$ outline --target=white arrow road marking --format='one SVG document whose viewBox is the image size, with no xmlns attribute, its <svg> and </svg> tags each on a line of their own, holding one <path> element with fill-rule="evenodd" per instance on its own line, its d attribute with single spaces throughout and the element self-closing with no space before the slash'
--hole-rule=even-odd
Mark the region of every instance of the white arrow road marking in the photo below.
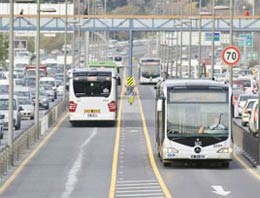
<svg viewBox="0 0 260 198">
<path fill-rule="evenodd" d="M 128 131 L 128 133 L 138 133 L 139 131 L 135 129 L 131 129 L 133 130 Z"/>
<path fill-rule="evenodd" d="M 212 185 L 211 187 L 215 190 L 211 192 L 215 192 L 214 193 L 222 196 L 226 196 L 230 194 L 232 192 L 230 191 L 225 191 L 221 185 Z"/>
<path fill-rule="evenodd" d="M 93 132 L 80 146 L 79 154 L 78 155 L 72 167 L 69 172 L 69 173 L 67 177 L 67 181 L 65 186 L 65 190 L 62 196 L 62 198 L 69 198 L 72 193 L 73 192 L 75 187 L 78 180 L 78 172 L 81 170 L 83 159 L 84 148 L 88 145 L 95 136 L 97 133 L 97 129 L 95 128 Z"/>
</svg>

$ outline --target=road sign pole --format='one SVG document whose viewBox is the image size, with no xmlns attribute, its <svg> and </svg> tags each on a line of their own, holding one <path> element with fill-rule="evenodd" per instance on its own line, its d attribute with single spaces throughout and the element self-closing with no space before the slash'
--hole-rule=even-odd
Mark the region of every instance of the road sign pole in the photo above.
<svg viewBox="0 0 260 198">
<path fill-rule="evenodd" d="M 128 61 L 128 76 L 132 76 L 132 62 L 133 46 L 133 31 L 129 31 L 129 46 Z"/>
</svg>

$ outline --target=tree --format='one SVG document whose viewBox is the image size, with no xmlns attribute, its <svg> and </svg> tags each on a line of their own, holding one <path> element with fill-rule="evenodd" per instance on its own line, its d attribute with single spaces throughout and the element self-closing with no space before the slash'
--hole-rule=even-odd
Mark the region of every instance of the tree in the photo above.
<svg viewBox="0 0 260 198">
<path fill-rule="evenodd" d="M 3 34 L 1 34 L 0 37 L 0 62 L 3 63 L 8 57 L 8 49 L 9 45 L 8 40 L 4 38 Z"/>
</svg>

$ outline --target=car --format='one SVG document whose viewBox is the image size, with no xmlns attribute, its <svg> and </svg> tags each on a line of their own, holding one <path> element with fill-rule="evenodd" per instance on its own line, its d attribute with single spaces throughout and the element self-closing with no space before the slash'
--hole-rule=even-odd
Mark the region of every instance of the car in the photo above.
<svg viewBox="0 0 260 198">
<path fill-rule="evenodd" d="M 14 79 L 14 87 L 19 86 L 23 86 L 24 84 L 24 80 L 22 79 Z"/>
<path fill-rule="evenodd" d="M 9 95 L 1 95 L 0 98 L 0 114 L 4 114 L 4 129 L 8 129 L 9 117 L 8 117 L 9 99 Z M 19 130 L 21 127 L 21 115 L 20 110 L 21 112 L 21 106 L 20 108 L 18 100 L 16 96 L 14 96 L 13 101 L 13 123 L 15 130 Z"/>
<path fill-rule="evenodd" d="M 249 125 L 249 130 L 252 135 L 256 136 L 260 135 L 258 133 L 258 101 L 256 101 L 253 106 L 252 109 L 251 114 L 248 125 Z"/>
<path fill-rule="evenodd" d="M 239 95 L 238 99 L 234 107 L 234 117 L 239 118 L 242 116 L 242 111 L 245 106 L 245 105 L 247 101 L 247 100 L 252 99 L 257 99 L 257 95 L 247 94 L 243 94 Z"/>
<path fill-rule="evenodd" d="M 34 77 L 28 77 L 24 78 L 24 86 L 29 87 L 34 89 L 36 84 L 36 78 Z"/>
<path fill-rule="evenodd" d="M 243 69 L 239 71 L 239 76 L 253 76 L 253 72 L 251 70 L 247 69 Z"/>
<path fill-rule="evenodd" d="M 258 99 L 251 99 L 247 100 L 247 101 L 244 107 L 242 112 L 241 125 L 243 126 L 247 126 L 247 125 L 249 121 L 250 115 L 252 111 L 252 108 L 254 104 L 257 100 Z"/>
<path fill-rule="evenodd" d="M 1 71 L 0 74 L 0 80 L 6 80 L 7 78 L 5 74 Z"/>
<path fill-rule="evenodd" d="M 113 57 L 113 53 L 111 52 L 107 52 L 106 56 L 109 58 L 112 58 Z"/>
<path fill-rule="evenodd" d="M 31 102 L 32 100 L 32 93 L 30 88 L 28 87 L 20 86 L 16 86 L 18 87 L 15 87 L 14 91 L 14 95 L 15 95 L 19 98 L 28 98 Z"/>
<path fill-rule="evenodd" d="M 40 90 L 39 93 L 39 107 L 47 110 L 48 108 L 49 110 L 49 100 L 47 94 L 42 90 Z M 35 107 L 35 96 L 33 96 L 33 103 Z M 34 93 L 33 95 L 35 95 Z"/>
<path fill-rule="evenodd" d="M 32 102 L 33 101 L 29 99 L 31 98 L 26 97 L 22 98 L 24 97 L 20 97 L 19 99 L 18 97 L 19 104 L 21 107 L 21 116 L 22 120 L 24 118 L 29 118 L 30 120 L 34 119 L 34 106 Z"/>
<path fill-rule="evenodd" d="M 238 81 L 242 81 L 244 86 L 245 92 L 245 93 L 250 94 L 256 94 L 258 90 L 257 85 L 253 77 L 251 76 L 247 76 L 249 77 L 238 77 L 237 79 Z"/>
<path fill-rule="evenodd" d="M 4 117 L 6 117 L 2 114 L 0 114 L 0 140 L 3 139 L 4 131 Z"/>
<path fill-rule="evenodd" d="M 122 56 L 114 56 L 113 58 L 113 62 L 116 63 L 119 68 L 123 68 L 124 67 L 123 58 Z"/>
<path fill-rule="evenodd" d="M 63 95 L 63 81 L 62 80 L 58 80 L 56 79 L 57 90 L 55 91 L 57 91 L 57 95 L 59 96 Z"/>
<path fill-rule="evenodd" d="M 0 93 L 1 95 L 6 94 L 10 93 L 9 92 L 9 81 L 7 80 L 0 80 Z"/>
<path fill-rule="evenodd" d="M 49 101 L 54 102 L 55 100 L 55 92 L 52 87 L 53 86 L 48 85 L 42 86 L 44 85 L 40 86 L 40 90 L 41 90 L 46 93 L 47 97 L 48 97 Z"/>
<path fill-rule="evenodd" d="M 48 90 L 48 94 L 52 95 L 52 94 L 54 95 L 54 99 L 57 99 L 57 94 L 56 89 L 57 89 L 56 85 L 55 78 L 51 77 L 44 77 L 40 79 L 40 86 L 46 87 L 45 90 Z M 52 89 L 54 91 L 49 91 Z M 51 87 L 51 89 L 49 88 L 47 87 Z"/>
</svg>

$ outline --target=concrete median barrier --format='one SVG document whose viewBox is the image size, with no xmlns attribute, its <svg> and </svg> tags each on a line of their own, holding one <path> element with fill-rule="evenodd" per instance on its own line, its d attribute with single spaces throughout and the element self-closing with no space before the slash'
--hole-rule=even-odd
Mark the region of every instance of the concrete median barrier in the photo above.
<svg viewBox="0 0 260 198">
<path fill-rule="evenodd" d="M 234 142 L 236 146 L 247 159 L 255 166 L 257 165 L 258 159 L 258 138 L 255 137 L 248 132 L 240 126 L 237 123 L 233 122 L 233 136 Z"/>
</svg>

